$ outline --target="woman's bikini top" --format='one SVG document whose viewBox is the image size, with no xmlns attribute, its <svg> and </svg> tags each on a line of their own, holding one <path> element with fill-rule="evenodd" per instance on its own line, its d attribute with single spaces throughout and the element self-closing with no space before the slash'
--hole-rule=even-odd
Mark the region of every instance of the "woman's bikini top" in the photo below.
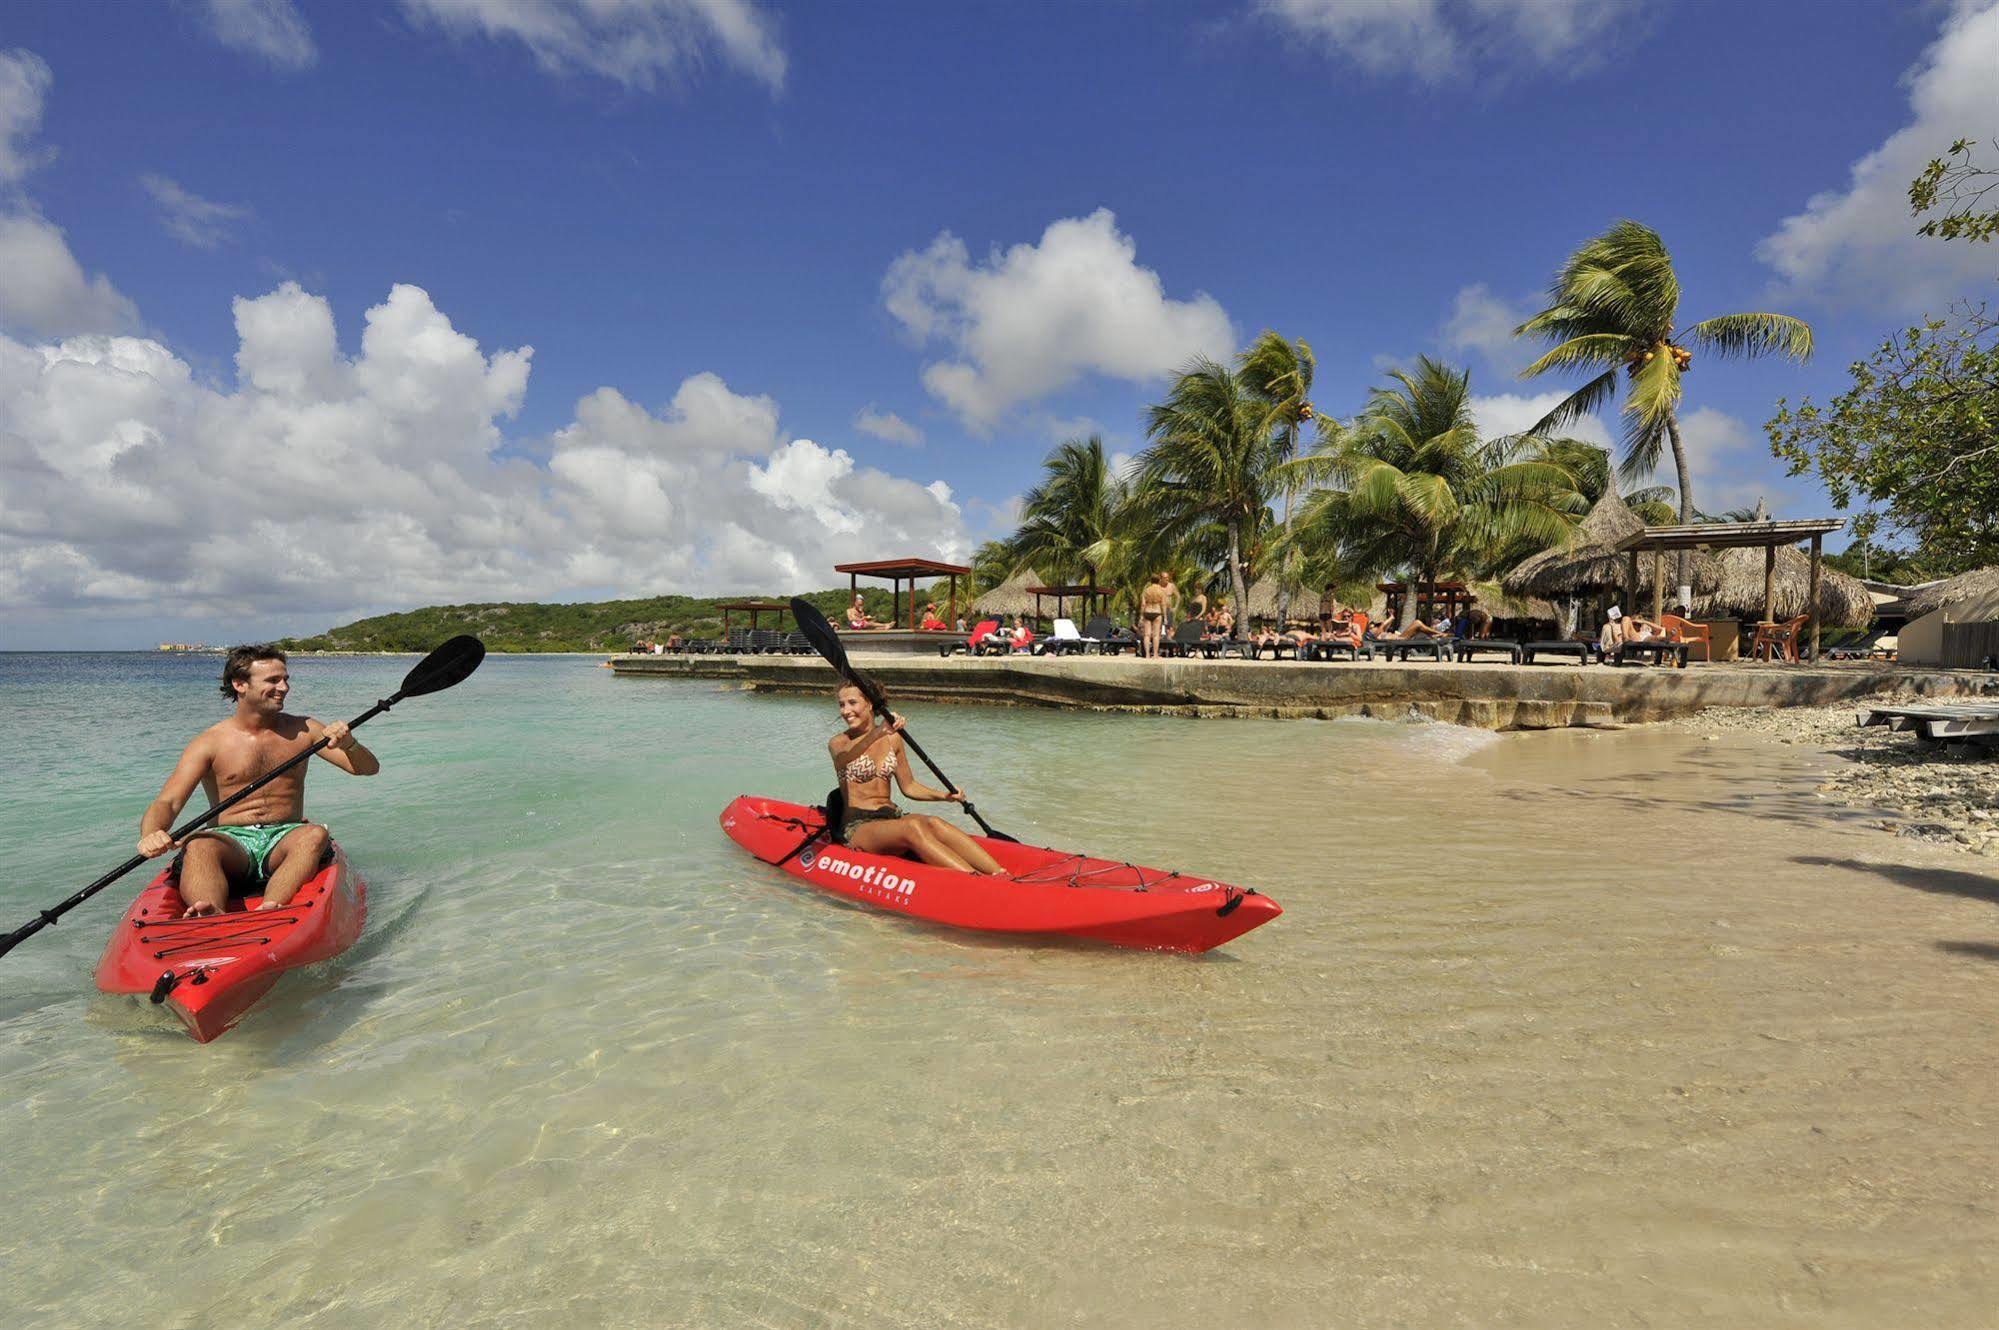
<svg viewBox="0 0 1999 1330">
<path fill-rule="evenodd" d="M 892 745 L 885 758 L 878 762 L 871 756 L 865 753 L 849 761 L 841 770 L 841 778 L 844 782 L 861 784 L 891 777 L 897 772 L 898 756 Z"/>
</svg>

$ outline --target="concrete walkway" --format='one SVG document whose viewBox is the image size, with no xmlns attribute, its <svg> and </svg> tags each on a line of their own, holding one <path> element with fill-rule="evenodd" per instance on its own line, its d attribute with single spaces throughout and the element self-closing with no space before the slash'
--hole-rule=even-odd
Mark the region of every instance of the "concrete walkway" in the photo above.
<svg viewBox="0 0 1999 1330">
<path fill-rule="evenodd" d="M 896 698 L 1224 716 L 1423 718 L 1498 730 L 1604 726 L 1667 719 L 1712 707 L 1815 706 L 1911 693 L 1927 697 L 1999 697 L 1999 674 L 1904 667 L 1867 662 L 1799 666 L 1738 662 L 1686 668 L 1432 663 L 1152 660 L 1120 656 L 940 658 L 856 655 L 854 660 Z M 625 656 L 611 660 L 619 677 L 734 680 L 760 692 L 819 692 L 832 686 L 832 669 L 816 656 Z"/>
</svg>

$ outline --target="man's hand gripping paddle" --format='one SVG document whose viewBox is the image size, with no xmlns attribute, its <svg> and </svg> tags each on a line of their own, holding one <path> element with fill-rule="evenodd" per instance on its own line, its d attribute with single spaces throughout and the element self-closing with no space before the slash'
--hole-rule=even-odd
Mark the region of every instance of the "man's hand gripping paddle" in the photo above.
<svg viewBox="0 0 1999 1330">
<path fill-rule="evenodd" d="M 479 638 L 461 634 L 438 647 L 408 672 L 399 690 L 348 723 L 351 731 L 405 699 L 443 691 L 463 681 L 478 667 L 486 651 Z M 1 957 L 27 938 L 58 921 L 61 916 L 148 860 L 146 856 L 137 855 L 51 909 L 44 910 L 32 921 L 0 939 Z M 274 779 L 302 763 L 328 745 L 324 737 L 257 780 L 172 831 L 172 838 L 177 844 L 194 831 L 216 820 L 222 813 Z"/>
</svg>

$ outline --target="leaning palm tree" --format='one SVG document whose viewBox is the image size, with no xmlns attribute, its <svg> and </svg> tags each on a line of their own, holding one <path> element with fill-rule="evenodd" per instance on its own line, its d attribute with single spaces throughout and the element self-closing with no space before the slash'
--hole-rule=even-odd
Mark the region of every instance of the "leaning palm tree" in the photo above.
<svg viewBox="0 0 1999 1330">
<path fill-rule="evenodd" d="M 1314 413 L 1310 398 L 1317 363 L 1309 345 L 1301 340 L 1291 341 L 1267 329 L 1238 357 L 1238 372 L 1252 393 L 1270 407 L 1282 461 L 1297 456 L 1299 430 L 1313 419 Z M 1276 601 L 1279 621 L 1288 619 L 1291 589 L 1288 576 L 1281 582 Z M 1284 484 L 1282 522 L 1287 528 L 1291 520 L 1295 486 Z"/>
<path fill-rule="evenodd" d="M 1486 573 L 1520 548 L 1545 548 L 1566 540 L 1582 503 L 1565 468 L 1533 454 L 1532 442 L 1516 437 L 1482 442 L 1474 425 L 1467 373 L 1421 356 L 1412 372 L 1394 371 L 1391 386 L 1374 389 L 1366 409 L 1345 430 L 1327 430 L 1319 448 L 1283 468 L 1293 481 L 1324 486 L 1310 497 L 1281 544 L 1303 551 L 1311 561 L 1379 571 L 1408 567 L 1419 582 L 1435 582 L 1442 572 Z M 1404 597 L 1401 622 L 1405 628 L 1414 616 L 1417 596 Z"/>
<path fill-rule="evenodd" d="M 1030 562 L 1051 576 L 1067 578 L 1079 574 L 1094 587 L 1129 523 L 1126 511 L 1129 490 L 1110 465 L 1100 436 L 1062 442 L 1043 462 L 1044 478 L 1024 498 L 1020 525 L 1009 542 L 1019 562 Z"/>
<path fill-rule="evenodd" d="M 1271 407 L 1228 367 L 1204 357 L 1196 359 L 1176 380 L 1163 403 L 1150 407 L 1147 414 L 1148 449 L 1141 455 L 1134 491 L 1134 521 L 1180 545 L 1206 531 L 1219 531 L 1232 601 L 1244 606 L 1253 572 L 1253 541 L 1264 529 L 1282 455 Z"/>
<path fill-rule="evenodd" d="M 1691 369 L 1692 355 L 1682 343 L 1695 343 L 1722 357 L 1782 354 L 1801 362 L 1809 357 L 1814 340 L 1810 326 L 1794 317 L 1769 313 L 1727 314 L 1677 328 L 1680 291 L 1670 255 L 1656 231 L 1626 219 L 1583 244 L 1562 266 L 1550 287 L 1550 305 L 1515 329 L 1515 333 L 1552 343 L 1552 348 L 1521 373 L 1524 379 L 1555 370 L 1595 370 L 1594 376 L 1546 415 L 1528 433 L 1547 434 L 1606 403 L 1615 394 L 1617 370 L 1624 368 L 1628 381 L 1623 409 L 1625 444 L 1622 472 L 1628 481 L 1650 476 L 1669 442 L 1677 473 L 1680 522 L 1695 518 L 1690 473 L 1677 419 L 1682 377 Z M 1679 581 L 1686 582 L 1686 553 L 1681 553 Z"/>
</svg>

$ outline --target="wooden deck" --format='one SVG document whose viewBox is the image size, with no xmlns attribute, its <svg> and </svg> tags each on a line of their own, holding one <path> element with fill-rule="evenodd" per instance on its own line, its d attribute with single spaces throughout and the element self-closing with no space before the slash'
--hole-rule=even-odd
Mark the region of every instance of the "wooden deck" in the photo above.
<svg viewBox="0 0 1999 1330">
<path fill-rule="evenodd" d="M 1987 701 L 1907 706 L 1870 706 L 1860 711 L 1859 722 L 1863 727 L 1885 725 L 1898 732 L 1913 732 L 1920 739 L 1938 742 L 1973 741 L 1999 744 L 1999 703 Z"/>
</svg>

